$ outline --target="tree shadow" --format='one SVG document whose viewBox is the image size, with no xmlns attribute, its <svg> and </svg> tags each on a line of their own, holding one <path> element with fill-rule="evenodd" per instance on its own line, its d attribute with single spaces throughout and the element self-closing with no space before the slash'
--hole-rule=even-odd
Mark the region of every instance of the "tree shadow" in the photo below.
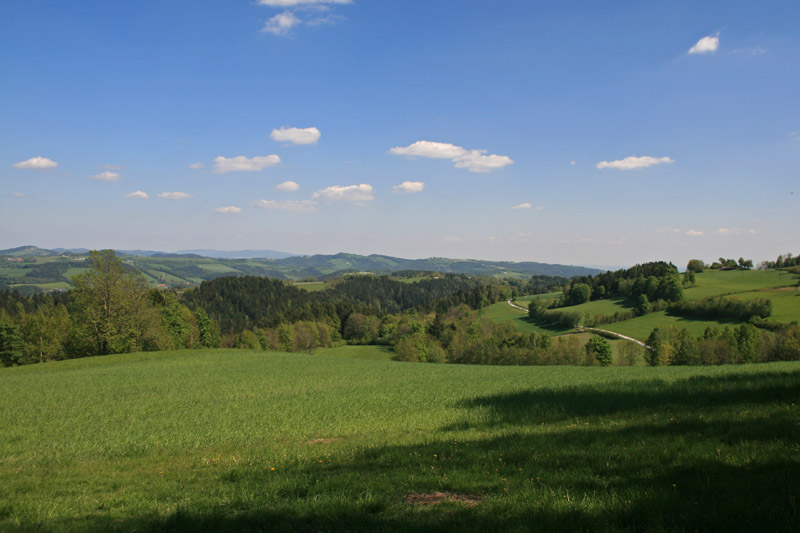
<svg viewBox="0 0 800 533">
<path fill-rule="evenodd" d="M 546 331 L 554 335 L 559 335 L 573 330 L 573 327 L 566 327 L 557 323 L 545 323 L 534 318 L 529 315 L 525 316 L 519 317 L 514 320 L 519 320 Z"/>
<path fill-rule="evenodd" d="M 606 416 L 657 410 L 664 411 L 689 412 L 699 406 L 706 408 L 727 408 L 742 404 L 772 402 L 778 401 L 790 403 L 800 399 L 800 386 L 797 382 L 797 374 L 789 372 L 768 373 L 715 376 L 695 376 L 676 382 L 646 380 L 646 386 L 634 381 L 566 388 L 547 388 L 479 397 L 461 402 L 457 405 L 466 409 L 482 408 L 490 410 L 485 426 L 495 426 L 499 424 L 526 425 L 547 422 L 554 422 L 592 416 Z"/>
<path fill-rule="evenodd" d="M 174 511 L 165 515 L 144 514 L 117 520 L 94 516 L 48 524 L 54 530 L 185 531 L 530 531 L 597 530 L 620 531 L 680 530 L 795 531 L 800 521 L 800 427 L 796 409 L 774 408 L 776 403 L 789 406 L 800 401 L 796 372 L 775 372 L 766 374 L 696 377 L 673 383 L 621 385 L 585 386 L 487 396 L 458 404 L 464 411 L 463 422 L 443 429 L 423 444 L 387 444 L 347 451 L 333 449 L 329 459 L 282 466 L 280 475 L 266 467 L 230 466 L 211 471 L 211 504 Z M 408 494 L 430 494 L 438 491 L 475 495 L 482 503 L 473 507 L 454 502 L 418 508 L 405 500 Z M 741 417 L 742 410 L 763 411 L 761 416 Z M 488 412 L 488 420 L 477 428 L 472 422 Z M 711 416 L 685 416 L 670 420 L 670 414 L 698 415 L 704 412 Z M 491 438 L 473 431 L 491 428 Z M 455 431 L 471 427 L 465 438 Z M 31 529 L 49 529 L 33 523 Z M 637 415 L 628 420 L 616 415 Z"/>
</svg>

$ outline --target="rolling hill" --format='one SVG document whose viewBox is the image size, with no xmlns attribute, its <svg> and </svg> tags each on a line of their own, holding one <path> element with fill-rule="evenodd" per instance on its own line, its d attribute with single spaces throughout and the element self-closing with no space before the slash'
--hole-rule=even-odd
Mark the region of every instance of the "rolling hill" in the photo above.
<svg viewBox="0 0 800 533">
<path fill-rule="evenodd" d="M 138 250 L 134 251 L 118 250 L 118 254 L 129 267 L 140 271 L 150 285 L 156 286 L 179 287 L 195 286 L 203 281 L 225 276 L 258 275 L 294 281 L 315 279 L 322 280 L 333 278 L 349 273 L 363 273 L 386 274 L 407 271 L 420 271 L 488 276 L 503 278 L 527 278 L 534 275 L 546 275 L 567 277 L 597 274 L 600 270 L 585 267 L 534 262 L 489 261 L 470 259 L 432 258 L 422 259 L 406 259 L 383 255 L 363 255 L 344 253 L 329 255 L 293 256 L 278 258 L 257 257 L 243 258 L 227 258 L 222 256 L 255 254 L 262 253 L 256 251 L 222 252 L 211 250 L 186 250 L 174 253 Z M 49 250 L 31 246 L 0 250 L 0 286 L 27 292 L 37 292 L 43 290 L 63 290 L 69 288 L 72 276 L 87 270 L 86 253 L 83 249 L 67 250 L 63 249 Z M 200 255 L 200 253 L 220 256 Z"/>
</svg>

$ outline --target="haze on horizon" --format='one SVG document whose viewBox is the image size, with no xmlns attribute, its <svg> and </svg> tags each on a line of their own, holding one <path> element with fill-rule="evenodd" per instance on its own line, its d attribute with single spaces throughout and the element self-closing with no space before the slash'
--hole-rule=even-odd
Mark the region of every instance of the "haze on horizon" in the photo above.
<svg viewBox="0 0 800 533">
<path fill-rule="evenodd" d="M 176 251 L 183 249 L 266 249 L 304 254 L 347 252 L 411 258 L 448 257 L 590 265 L 624 265 L 664 259 L 684 266 L 689 258 L 746 257 L 758 262 L 800 248 L 800 29 L 800 5 L 794 0 L 755 5 L 742 1 L 598 4 L 594 2 L 370 2 L 366 0 L 175 0 L 138 4 L 89 0 L 82 2 L 7 2 L 0 6 L 3 96 L 0 100 L 0 249 L 24 245 Z"/>
</svg>

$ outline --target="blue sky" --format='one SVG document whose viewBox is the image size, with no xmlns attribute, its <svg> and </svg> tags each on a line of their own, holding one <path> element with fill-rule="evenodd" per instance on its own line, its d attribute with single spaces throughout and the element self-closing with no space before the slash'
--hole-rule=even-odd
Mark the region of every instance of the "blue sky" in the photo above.
<svg viewBox="0 0 800 533">
<path fill-rule="evenodd" d="M 381 253 L 410 258 L 436 256 L 620 266 L 664 258 L 683 266 L 689 258 L 746 257 L 757 261 L 800 250 L 800 6 L 796 1 L 657 2 L 273 0 L 29 1 L 0 4 L 0 184 L 0 248 L 19 246 L 178 250 L 194 248 L 269 249 L 301 253 Z"/>
</svg>

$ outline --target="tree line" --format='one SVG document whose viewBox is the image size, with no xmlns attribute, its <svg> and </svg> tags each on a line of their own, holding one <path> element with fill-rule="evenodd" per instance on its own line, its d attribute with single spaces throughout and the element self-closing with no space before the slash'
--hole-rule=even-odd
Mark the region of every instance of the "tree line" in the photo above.
<svg viewBox="0 0 800 533">
<path fill-rule="evenodd" d="M 220 338 L 218 326 L 202 309 L 191 310 L 179 301 L 175 294 L 147 288 L 143 280 L 124 266 L 111 250 L 90 252 L 90 271 L 73 277 L 73 287 L 69 293 L 25 298 L 14 292 L 3 291 L 0 301 L 0 364 L 9 365 L 126 352 L 212 347 L 219 346 Z"/>
<path fill-rule="evenodd" d="M 334 283 L 331 289 L 318 292 L 304 291 L 285 281 L 255 276 L 224 277 L 202 283 L 199 287 L 181 293 L 149 288 L 136 270 L 124 265 L 112 250 L 92 251 L 86 264 L 90 271 L 73 277 L 73 287 L 69 292 L 23 296 L 14 291 L 0 291 L 0 363 L 6 365 L 31 363 L 86 356 L 143 351 L 232 346 L 300 351 L 347 342 L 366 344 L 378 343 L 395 344 L 396 333 L 410 326 L 398 315 L 409 310 L 424 312 L 443 311 L 461 304 L 478 309 L 502 299 L 510 298 L 515 290 L 507 284 L 487 278 L 456 274 L 434 276 L 411 283 L 385 276 L 347 276 Z"/>
<path fill-rule="evenodd" d="M 593 337 L 587 344 L 572 334 L 554 338 L 546 333 L 521 333 L 510 322 L 498 323 L 482 316 L 482 308 L 530 289 L 539 292 L 563 286 L 561 304 L 578 296 L 589 299 L 607 295 L 636 296 L 637 305 L 647 303 L 646 313 L 665 305 L 672 311 L 700 317 L 750 318 L 765 327 L 759 329 L 749 322 L 734 329 L 708 330 L 701 339 L 674 328 L 656 328 L 650 336 L 646 352 L 631 342 L 619 345 L 620 361 L 627 365 L 642 357 L 650 364 L 713 364 L 800 359 L 800 326 L 768 323 L 770 301 L 745 301 L 716 297 L 689 304 L 679 300 L 667 302 L 664 297 L 676 297 L 677 268 L 667 263 L 650 263 L 608 274 L 572 279 L 541 277 L 507 283 L 495 279 L 456 274 L 429 276 L 412 282 L 405 276 L 352 275 L 341 278 L 324 291 L 308 292 L 281 280 L 251 276 L 217 278 L 182 292 L 148 289 L 144 281 L 109 250 L 90 252 L 89 272 L 73 277 L 74 287 L 70 292 L 28 297 L 0 290 L 0 362 L 6 365 L 138 351 L 224 347 L 302 352 L 343 344 L 379 344 L 393 347 L 395 358 L 403 361 L 517 365 L 611 365 L 611 346 L 603 337 Z M 530 306 L 532 316 L 571 328 L 586 318 L 569 309 L 549 308 L 536 300 Z"/>
<path fill-rule="evenodd" d="M 645 360 L 650 366 L 669 365 L 711 365 L 800 360 L 800 324 L 785 325 L 773 332 L 760 329 L 749 323 L 745 323 L 735 328 L 707 328 L 702 337 L 695 337 L 684 328 L 679 329 L 674 326 L 664 326 L 655 328 L 648 337 L 647 344 L 649 348 L 645 353 Z"/>
</svg>

